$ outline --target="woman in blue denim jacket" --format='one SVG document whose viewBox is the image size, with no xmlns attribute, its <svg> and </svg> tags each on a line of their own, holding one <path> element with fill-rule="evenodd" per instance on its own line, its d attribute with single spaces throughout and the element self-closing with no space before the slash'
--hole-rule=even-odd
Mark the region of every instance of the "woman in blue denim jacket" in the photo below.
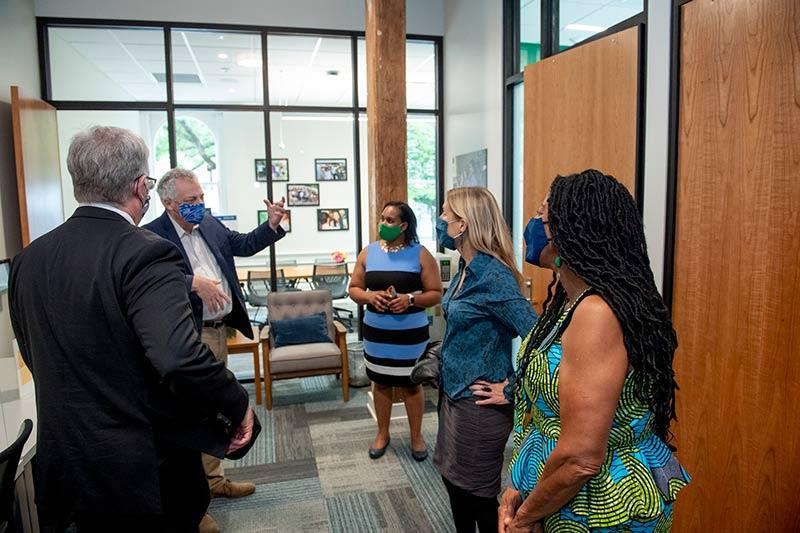
<svg viewBox="0 0 800 533">
<path fill-rule="evenodd" d="M 498 503 L 504 449 L 513 425 L 513 415 L 508 378 L 513 375 L 511 341 L 516 336 L 526 337 L 536 321 L 536 313 L 520 291 L 524 279 L 515 265 L 510 235 L 494 197 L 486 188 L 466 187 L 449 191 L 437 224 L 437 237 L 441 245 L 461 253 L 460 267 L 442 301 L 447 326 L 442 344 L 440 384 L 443 393 L 439 413 L 439 428 L 434 459 L 448 492 L 456 530 L 474 532 L 476 523 L 481 532 L 496 531 Z"/>
</svg>

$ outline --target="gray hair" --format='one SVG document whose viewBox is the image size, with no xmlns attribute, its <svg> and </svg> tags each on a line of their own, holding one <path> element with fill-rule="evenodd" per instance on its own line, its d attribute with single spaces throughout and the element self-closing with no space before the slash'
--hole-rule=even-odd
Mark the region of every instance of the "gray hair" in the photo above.
<svg viewBox="0 0 800 533">
<path fill-rule="evenodd" d="M 162 201 L 169 199 L 175 200 L 176 192 L 175 181 L 179 179 L 192 182 L 197 182 L 198 180 L 196 176 L 192 171 L 180 168 L 174 168 L 167 172 L 159 181 L 157 187 L 157 193 Z"/>
<path fill-rule="evenodd" d="M 134 193 L 132 182 L 142 175 L 147 175 L 149 150 L 141 137 L 126 129 L 102 126 L 94 126 L 75 135 L 71 141 L 67 158 L 67 166 L 72 178 L 75 198 L 79 202 L 105 202 L 120 205 L 126 202 Z"/>
</svg>

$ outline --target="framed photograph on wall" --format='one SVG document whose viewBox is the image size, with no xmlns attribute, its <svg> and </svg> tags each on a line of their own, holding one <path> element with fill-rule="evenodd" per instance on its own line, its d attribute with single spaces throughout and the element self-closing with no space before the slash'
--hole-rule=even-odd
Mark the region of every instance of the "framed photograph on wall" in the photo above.
<svg viewBox="0 0 800 533">
<path fill-rule="evenodd" d="M 291 220 L 291 210 L 286 210 L 282 219 L 280 225 L 286 233 L 290 233 L 292 225 Z M 268 221 L 268 210 L 258 210 L 258 226 Z"/>
<path fill-rule="evenodd" d="M 472 186 L 481 187 L 487 187 L 487 164 L 488 150 L 484 149 L 473 152 L 455 156 L 456 170 L 456 174 L 453 186 L 455 188 Z"/>
<path fill-rule="evenodd" d="M 266 159 L 256 159 L 254 164 L 255 168 L 255 180 L 258 182 L 267 182 L 267 168 Z"/>
<path fill-rule="evenodd" d="M 289 181 L 289 162 L 287 158 L 272 158 L 272 180 L 275 181 L 284 182 Z"/>
<path fill-rule="evenodd" d="M 326 181 L 347 181 L 347 161 L 343 158 L 330 158 L 326 159 L 315 159 L 315 178 L 317 182 Z"/>
<path fill-rule="evenodd" d="M 319 206 L 320 204 L 319 185 L 315 183 L 313 184 L 291 184 L 287 185 L 287 206 Z"/>
<path fill-rule="evenodd" d="M 318 231 L 344 231 L 349 230 L 349 208 L 327 208 L 325 209 L 317 209 L 317 219 Z"/>
</svg>

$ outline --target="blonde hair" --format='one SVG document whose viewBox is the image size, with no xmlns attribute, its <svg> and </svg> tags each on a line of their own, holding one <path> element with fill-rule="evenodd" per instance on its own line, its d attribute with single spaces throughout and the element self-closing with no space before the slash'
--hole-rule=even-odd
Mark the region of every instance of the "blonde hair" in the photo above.
<svg viewBox="0 0 800 533">
<path fill-rule="evenodd" d="M 449 208 L 459 218 L 467 221 L 467 230 L 463 237 L 469 242 L 474 249 L 492 256 L 511 270 L 521 290 L 524 288 L 524 278 L 516 266 L 510 232 L 502 216 L 495 198 L 486 188 L 478 187 L 463 187 L 449 190 L 446 197 Z"/>
</svg>

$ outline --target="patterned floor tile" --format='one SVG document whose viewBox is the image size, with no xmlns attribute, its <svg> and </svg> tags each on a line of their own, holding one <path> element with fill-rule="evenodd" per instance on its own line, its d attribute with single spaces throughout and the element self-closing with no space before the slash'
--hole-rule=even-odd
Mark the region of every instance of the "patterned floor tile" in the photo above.
<svg viewBox="0 0 800 533">
<path fill-rule="evenodd" d="M 326 497 L 326 503 L 329 515 L 330 527 L 333 532 L 371 533 L 379 530 L 373 504 L 365 493 L 355 493 Z"/>
<path fill-rule="evenodd" d="M 429 447 L 430 459 L 418 463 L 411 458 L 409 431 L 407 420 L 394 420 L 390 427 L 392 441 L 384 457 L 377 460 L 368 459 L 367 450 L 378 428 L 366 408 L 368 388 L 352 389 L 350 402 L 343 402 L 339 382 L 333 375 L 280 381 L 274 384 L 275 407 L 269 412 L 263 404 L 254 408 L 262 424 L 262 432 L 257 443 L 246 457 L 238 461 L 225 461 L 226 473 L 232 480 L 256 482 L 256 494 L 237 500 L 214 499 L 209 510 L 224 531 L 253 533 L 270 532 L 421 532 L 452 533 L 453 529 L 447 494 L 432 461 L 438 423 L 436 414 L 437 390 L 427 389 L 422 432 Z M 250 383 L 245 386 L 253 400 L 254 385 Z"/>
</svg>

